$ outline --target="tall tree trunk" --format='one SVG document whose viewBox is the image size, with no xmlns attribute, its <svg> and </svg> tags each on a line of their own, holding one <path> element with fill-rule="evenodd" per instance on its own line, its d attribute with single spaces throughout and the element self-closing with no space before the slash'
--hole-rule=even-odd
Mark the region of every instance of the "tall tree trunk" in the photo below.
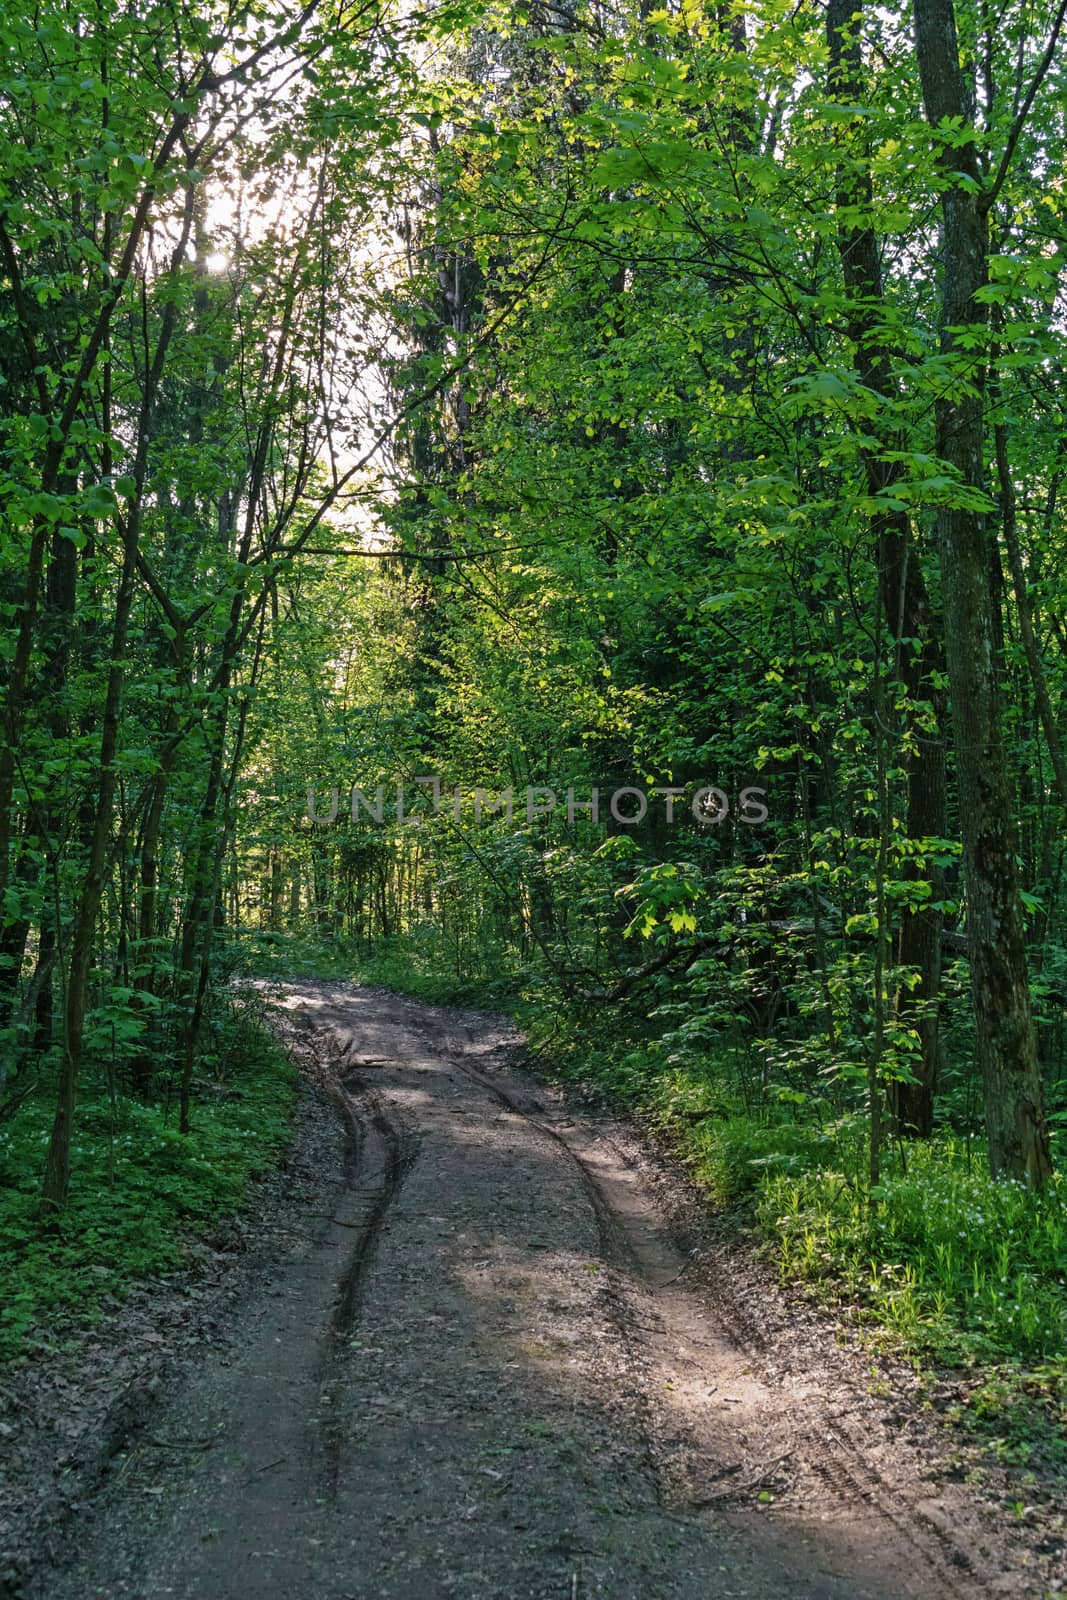
<svg viewBox="0 0 1067 1600">
<path fill-rule="evenodd" d="M 907 789 L 906 835 L 911 842 L 943 837 L 945 826 L 945 759 L 942 697 L 933 675 L 943 669 L 942 652 L 908 513 L 888 510 L 871 519 L 877 554 L 881 614 L 894 647 L 895 669 L 909 703 L 928 702 L 932 714 L 907 745 L 903 759 Z M 919 973 L 917 987 L 897 986 L 897 1023 L 919 1033 L 920 1055 L 914 1081 L 889 1084 L 890 1102 L 898 1133 L 927 1137 L 931 1133 L 938 1068 L 942 912 L 922 904 L 902 914 L 896 950 L 896 963 Z M 849 301 L 847 316 L 857 373 L 865 386 L 893 404 L 900 396 L 884 332 L 887 323 L 877 239 L 870 221 L 841 220 L 836 242 Z M 862 68 L 859 39 L 863 0 L 828 0 L 829 91 L 844 106 L 862 102 Z M 844 220 L 872 210 L 874 192 L 865 148 L 857 156 L 847 151 L 838 167 L 836 205 Z M 864 450 L 865 476 L 872 499 L 885 495 L 902 473 L 898 462 L 884 460 L 877 449 Z M 906 871 L 910 879 L 930 882 L 932 902 L 942 901 L 942 873 L 909 861 Z M 902 441 L 894 435 L 884 440 L 885 449 L 899 449 Z"/>
<path fill-rule="evenodd" d="M 40 682 L 50 701 L 47 724 L 58 748 L 70 734 L 70 720 L 67 688 L 77 605 L 77 553 L 73 542 L 62 533 L 53 534 L 46 588 L 46 605 L 44 614 L 46 651 Z M 37 962 L 45 974 L 38 988 L 35 1017 L 34 1047 L 42 1052 L 51 1046 L 53 1018 L 52 976 L 62 930 L 57 924 L 61 913 L 56 894 L 49 885 L 42 896 Z M 58 871 L 58 842 L 62 834 L 63 797 L 42 800 L 32 808 L 27 822 L 42 832 L 42 846 L 48 857 L 51 875 Z M 74 481 L 64 485 L 64 492 L 74 492 Z"/>
<path fill-rule="evenodd" d="M 95 930 L 105 883 L 117 777 L 116 764 L 128 628 L 134 598 L 137 532 L 135 523 L 128 531 L 112 632 L 111 653 L 101 737 L 99 781 L 87 864 L 74 925 L 64 1021 L 63 1049 L 55 1112 L 47 1156 L 41 1206 L 47 1214 L 63 1208 L 66 1202 L 70 1171 L 70 1147 L 78 1079 L 81 1063 Z"/>
<path fill-rule="evenodd" d="M 1041 1187 L 1051 1174 L 1051 1164 L 1031 1012 L 1023 921 L 1017 880 L 1009 785 L 1002 735 L 987 528 L 982 512 L 963 506 L 944 506 L 938 511 L 937 528 L 942 577 L 946 650 L 957 761 L 978 1062 L 984 1086 L 991 1172 Z M 988 202 L 973 142 L 945 144 L 937 134 L 942 172 L 942 352 L 960 363 L 954 384 L 943 388 L 936 414 L 937 451 L 975 496 L 983 482 L 984 372 L 966 335 L 982 334 L 987 314 L 977 295 L 986 282 Z M 959 56 L 953 0 L 914 0 L 917 57 L 926 117 L 935 131 L 949 118 L 954 129 L 966 129 L 970 120 Z"/>
<path fill-rule="evenodd" d="M 151 363 L 147 362 L 138 420 L 131 503 L 125 521 L 118 519 L 122 534 L 123 559 L 116 599 L 102 724 L 96 801 L 89 832 L 88 859 L 74 923 L 64 1013 L 63 1049 L 52 1130 L 46 1159 L 41 1211 L 47 1215 L 65 1207 L 69 1185 L 71 1137 L 82 1054 L 96 924 L 105 887 L 117 781 L 117 761 L 129 628 L 134 600 L 141 525 L 141 512 L 155 404 L 177 315 L 177 301 L 170 300 L 163 314 L 162 325 Z M 183 227 L 173 251 L 170 271 L 177 272 L 185 256 L 192 216 L 192 190 L 186 198 Z M 106 476 L 112 469 L 110 386 L 105 389 L 102 419 L 105 439 L 101 463 Z M 108 325 L 100 327 L 100 343 L 107 343 Z M 145 288 L 142 282 L 142 311 L 145 316 Z"/>
<path fill-rule="evenodd" d="M 217 861 L 226 839 L 217 840 L 219 799 L 221 794 L 228 713 L 227 697 L 231 676 L 228 655 L 220 676 L 221 691 L 219 710 L 211 719 L 211 751 L 208 779 L 197 828 L 181 934 L 177 994 L 184 1014 L 178 1037 L 178 1055 L 181 1067 L 179 1130 L 185 1135 L 190 1131 L 192 1081 L 207 989 L 211 935 L 217 877 Z M 235 648 L 236 628 L 232 628 L 223 650 Z"/>
</svg>

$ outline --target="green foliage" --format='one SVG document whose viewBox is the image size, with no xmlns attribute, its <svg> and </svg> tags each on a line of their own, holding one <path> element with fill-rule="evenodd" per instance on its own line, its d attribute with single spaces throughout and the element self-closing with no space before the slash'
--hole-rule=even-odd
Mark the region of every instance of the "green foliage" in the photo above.
<svg viewBox="0 0 1067 1600">
<path fill-rule="evenodd" d="M 464 977 L 449 971 L 447 939 L 438 928 L 428 924 L 394 940 L 376 940 L 370 951 L 362 950 L 356 941 L 342 936 L 316 937 L 314 933 L 294 934 L 264 931 L 247 933 L 234 953 L 236 970 L 249 976 L 286 978 L 296 976 L 332 977 L 389 989 L 441 1005 L 498 1004 L 516 997 L 516 975 L 502 972 L 495 978 L 483 971 L 476 977 Z"/>
<path fill-rule="evenodd" d="M 39 1218 L 40 1167 L 52 1113 L 46 1095 L 37 1094 L 0 1131 L 0 1229 L 6 1244 L 0 1276 L 0 1362 L 19 1358 L 31 1337 L 35 1345 L 53 1345 L 63 1332 L 98 1314 L 102 1304 L 139 1276 L 182 1267 L 192 1240 L 210 1236 L 212 1224 L 235 1211 L 246 1195 L 250 1179 L 268 1168 L 286 1145 L 296 1075 L 284 1054 L 242 1008 L 236 1006 L 214 1031 L 214 1049 L 196 1079 L 196 1130 L 187 1137 L 176 1131 L 176 1104 L 147 1104 L 121 1093 L 112 1096 L 98 1079 L 88 1085 L 80 1108 L 73 1153 L 73 1195 L 66 1212 L 43 1230 Z"/>
<path fill-rule="evenodd" d="M 355 981 L 404 993 L 437 1005 L 480 1005 L 493 1008 L 514 999 L 516 979 L 513 974 L 501 973 L 495 977 L 488 972 L 475 977 L 458 976 L 448 970 L 445 942 L 436 930 L 428 928 L 417 931 L 409 938 L 378 942 L 371 954 L 361 955 L 353 951 L 349 974 Z"/>
</svg>

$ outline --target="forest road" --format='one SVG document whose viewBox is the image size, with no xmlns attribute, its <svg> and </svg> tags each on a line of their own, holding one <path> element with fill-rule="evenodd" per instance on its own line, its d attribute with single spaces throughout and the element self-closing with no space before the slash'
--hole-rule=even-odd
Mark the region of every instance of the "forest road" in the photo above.
<svg viewBox="0 0 1067 1600">
<path fill-rule="evenodd" d="M 220 1346 L 206 1351 L 73 1531 L 74 1565 L 39 1579 L 39 1600 L 181 1597 L 189 1600 L 736 1600 L 890 1600 L 1035 1593 L 959 1491 L 925 1481 L 825 1370 L 795 1370 L 761 1340 L 760 1315 L 678 1248 L 648 1164 L 625 1130 L 574 1108 L 514 1065 L 517 1043 L 500 1020 L 440 1009 L 342 982 L 302 979 L 271 988 L 279 1029 L 307 1070 L 321 1115 L 319 1142 L 293 1154 L 321 1168 L 323 1213 L 293 1215 L 287 1249 L 264 1270 Z"/>
</svg>

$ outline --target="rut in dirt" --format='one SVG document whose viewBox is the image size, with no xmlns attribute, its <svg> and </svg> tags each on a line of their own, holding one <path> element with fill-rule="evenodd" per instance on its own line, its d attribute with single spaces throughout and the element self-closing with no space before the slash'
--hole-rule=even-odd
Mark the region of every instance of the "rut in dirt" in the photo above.
<svg viewBox="0 0 1067 1600">
<path fill-rule="evenodd" d="M 502 1023 L 333 981 L 287 982 L 272 994 L 278 1028 L 309 1076 L 305 1120 L 332 1107 L 334 1132 L 312 1157 L 322 1166 L 322 1212 L 293 1218 L 294 1242 L 152 1426 L 157 1437 L 203 1441 L 202 1451 L 169 1453 L 135 1442 L 115 1479 L 76 1528 L 77 1562 L 26 1591 L 42 1600 L 94 1595 L 226 1600 L 371 1600 L 708 1600 L 919 1600 L 1042 1592 L 989 1538 L 963 1493 L 924 1483 L 908 1457 L 877 1449 L 863 1420 L 850 1427 L 846 1394 L 827 1373 L 789 1372 L 763 1348 L 758 1314 L 677 1245 L 639 1150 L 626 1130 L 573 1109 L 516 1065 L 516 1040 Z"/>
<path fill-rule="evenodd" d="M 367 1209 L 363 1222 L 355 1226 L 350 1258 L 340 1280 L 330 1326 L 330 1339 L 323 1341 L 318 1403 L 323 1482 L 329 1495 L 336 1496 L 340 1461 L 345 1441 L 336 1399 L 337 1390 L 345 1385 L 350 1353 L 349 1340 L 357 1321 L 365 1282 L 384 1221 L 418 1155 L 418 1137 L 390 1121 L 373 1091 L 355 1082 L 355 1073 L 349 1070 L 333 1089 L 344 1127 L 347 1144 L 344 1163 L 346 1187 L 351 1194 L 362 1194 Z"/>
</svg>

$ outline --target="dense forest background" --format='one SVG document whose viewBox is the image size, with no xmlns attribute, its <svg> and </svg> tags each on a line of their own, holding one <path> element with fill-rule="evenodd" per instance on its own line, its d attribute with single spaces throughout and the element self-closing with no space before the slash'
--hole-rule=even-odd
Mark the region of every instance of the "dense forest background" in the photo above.
<svg viewBox="0 0 1067 1600">
<path fill-rule="evenodd" d="M 671 1134 L 720 1201 L 750 1205 L 788 1273 L 844 1289 L 899 1336 L 956 1356 L 1041 1362 L 1047 1394 L 1063 1356 L 1067 1227 L 1054 1157 L 1067 1116 L 1067 550 L 1064 485 L 1067 223 L 1064 19 L 1013 0 L 635 5 L 269 5 L 7 6 L 0 101 L 0 672 L 0 1122 L 6 1211 L 23 1275 L 3 1308 L 5 1350 L 51 1306 L 92 1300 L 101 1276 L 169 1259 L 177 1222 L 228 1204 L 283 1135 L 289 1078 L 259 1040 L 241 973 L 343 970 L 433 995 L 517 1006 L 546 1061 L 629 1102 Z"/>
</svg>

